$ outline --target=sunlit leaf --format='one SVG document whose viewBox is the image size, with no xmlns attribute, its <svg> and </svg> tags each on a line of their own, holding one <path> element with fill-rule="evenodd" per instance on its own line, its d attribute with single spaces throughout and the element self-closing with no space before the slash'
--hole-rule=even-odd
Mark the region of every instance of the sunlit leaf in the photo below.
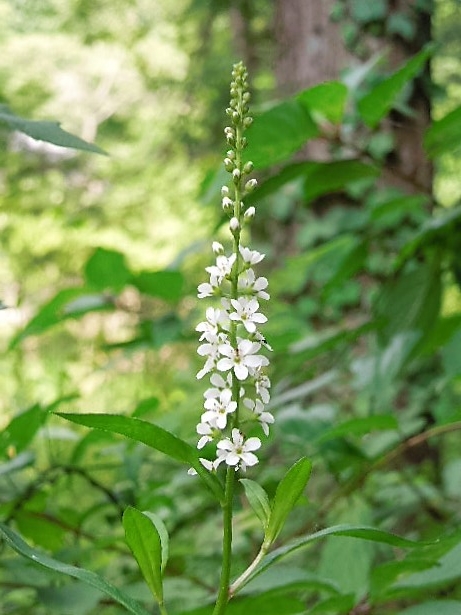
<svg viewBox="0 0 461 615">
<path fill-rule="evenodd" d="M 8 425 L 0 432 L 0 455 L 5 455 L 8 448 L 15 453 L 19 453 L 25 449 L 30 443 L 38 431 L 46 421 L 48 414 L 38 403 L 30 408 L 12 418 Z"/>
<path fill-rule="evenodd" d="M 125 607 L 131 613 L 135 615 L 150 615 L 148 611 L 133 599 L 114 586 L 109 583 L 101 576 L 91 571 L 81 568 L 56 560 L 41 552 L 32 548 L 16 533 L 3 523 L 0 523 L 0 535 L 6 542 L 11 547 L 19 554 L 36 563 L 50 570 L 64 574 L 80 580 L 104 593 L 117 603 Z"/>
<path fill-rule="evenodd" d="M 16 115 L 5 105 L 0 105 L 0 123 L 5 125 L 11 130 L 19 131 L 35 139 L 53 144 L 58 146 L 80 150 L 104 155 L 108 155 L 102 149 L 95 145 L 87 142 L 80 138 L 62 129 L 58 122 L 48 121 L 36 121 L 23 118 Z"/>
<path fill-rule="evenodd" d="M 305 458 L 300 458 L 288 471 L 278 485 L 272 506 L 271 512 L 265 534 L 264 542 L 268 545 L 272 544 L 275 540 L 280 532 L 289 514 L 292 510 L 305 489 L 310 476 L 312 465 L 309 459 Z"/>
</svg>

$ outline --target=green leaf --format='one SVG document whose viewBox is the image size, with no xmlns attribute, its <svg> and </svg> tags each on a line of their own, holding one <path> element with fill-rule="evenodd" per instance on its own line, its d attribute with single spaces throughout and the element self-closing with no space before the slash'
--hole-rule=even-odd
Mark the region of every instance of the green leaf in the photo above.
<svg viewBox="0 0 461 615">
<path fill-rule="evenodd" d="M 248 142 L 249 143 L 245 158 L 252 161 L 259 170 L 286 160 L 303 146 L 309 140 L 319 135 L 318 129 L 305 107 L 295 98 L 287 100 L 256 117 L 254 124 L 249 132 Z"/>
<path fill-rule="evenodd" d="M 17 130 L 37 140 L 48 142 L 58 146 L 100 154 L 107 155 L 105 151 L 93 144 L 91 144 L 76 136 L 63 130 L 58 122 L 46 121 L 35 121 L 26 119 L 18 116 L 11 112 L 6 105 L 0 105 L 0 123 L 5 125 L 11 130 Z"/>
<path fill-rule="evenodd" d="M 184 279 L 180 271 L 166 270 L 163 271 L 149 272 L 142 272 L 132 278 L 131 283 L 138 288 L 139 291 L 150 296 L 156 297 L 170 301 L 177 301 L 181 298 L 183 293 Z"/>
<path fill-rule="evenodd" d="M 424 571 L 414 573 L 404 578 L 400 578 L 397 582 L 392 585 L 391 589 L 402 589 L 427 588 L 440 587 L 452 584 L 461 579 L 461 543 L 458 543 L 454 548 L 440 558 L 436 565 Z"/>
<path fill-rule="evenodd" d="M 309 615 L 318 615 L 322 614 L 337 615 L 345 615 L 351 612 L 355 604 L 354 596 L 350 594 L 343 595 L 330 597 L 316 604 L 313 608 L 309 610 Z"/>
<path fill-rule="evenodd" d="M 335 583 L 342 594 L 353 594 L 356 605 L 368 593 L 372 566 L 375 552 L 375 545 L 370 541 L 351 540 L 344 536 L 329 536 L 321 552 L 318 571 L 322 578 L 328 579 Z M 371 521 L 371 512 L 369 506 L 358 496 L 349 498 L 339 516 L 340 521 L 345 518 L 358 525 L 364 525 Z"/>
<path fill-rule="evenodd" d="M 394 430 L 398 429 L 398 423 L 394 415 L 386 414 L 375 415 L 364 418 L 357 418 L 346 421 L 322 433 L 318 441 L 319 442 L 324 442 L 332 439 L 354 435 L 358 436 L 363 435 L 375 430 Z"/>
<path fill-rule="evenodd" d="M 319 84 L 298 94 L 297 98 L 300 103 L 305 106 L 314 118 L 318 117 L 323 118 L 333 123 L 339 123 L 343 120 L 344 111 L 348 93 L 348 89 L 346 85 L 340 82 L 334 81 Z"/>
<path fill-rule="evenodd" d="M 384 321 L 384 325 L 381 330 L 382 343 L 386 344 L 398 333 L 405 331 L 419 331 L 425 335 L 429 334 L 436 321 L 440 310 L 441 296 L 441 277 L 439 267 L 436 263 L 427 263 L 412 269 L 387 282 L 383 287 L 375 307 L 376 315 Z"/>
<path fill-rule="evenodd" d="M 197 450 L 181 439 L 160 427 L 137 418 L 120 415 L 106 414 L 85 414 L 59 413 L 57 415 L 78 424 L 106 431 L 117 433 L 142 443 L 176 460 L 189 465 L 193 467 L 204 482 L 221 502 L 223 495 L 222 485 L 217 477 L 204 468 L 200 462 Z"/>
<path fill-rule="evenodd" d="M 240 481 L 244 488 L 246 496 L 253 510 L 260 520 L 264 529 L 266 529 L 271 510 L 268 496 L 265 490 L 257 483 L 249 479 L 242 478 Z"/>
<path fill-rule="evenodd" d="M 12 418 L 8 425 L 0 432 L 0 455 L 6 455 L 7 449 L 11 449 L 16 454 L 24 450 L 30 443 L 38 431 L 45 422 L 48 415 L 40 405 L 36 404 L 28 409 Z"/>
<path fill-rule="evenodd" d="M 449 600 L 435 600 L 416 605 L 399 612 L 395 615 L 460 615 L 461 611 L 461 601 Z"/>
<path fill-rule="evenodd" d="M 343 189 L 351 183 L 360 180 L 378 177 L 380 173 L 379 169 L 363 163 L 357 160 L 345 160 L 341 161 L 312 163 L 306 171 L 305 175 L 304 192 L 305 199 L 309 202 L 325 194 Z"/>
<path fill-rule="evenodd" d="M 38 564 L 48 569 L 76 578 L 108 595 L 111 599 L 123 606 L 131 613 L 135 615 L 149 615 L 149 612 L 137 602 L 114 586 L 107 582 L 104 578 L 93 572 L 56 560 L 41 552 L 32 548 L 16 533 L 10 529 L 7 525 L 0 523 L 0 534 L 9 546 L 13 548 L 17 553 Z"/>
<path fill-rule="evenodd" d="M 418 75 L 426 63 L 433 50 L 432 46 L 426 46 L 424 49 L 412 58 L 397 71 L 374 87 L 371 91 L 361 98 L 358 103 L 358 110 L 365 123 L 372 128 L 376 127 L 393 106 L 398 96 L 405 85 Z"/>
<path fill-rule="evenodd" d="M 271 552 L 266 556 L 248 579 L 247 582 L 259 575 L 262 572 L 291 553 L 308 546 L 315 541 L 331 536 L 345 536 L 359 538 L 402 548 L 413 548 L 429 544 L 428 542 L 418 542 L 406 539 L 389 532 L 371 527 L 358 525 L 349 525 L 343 524 L 330 527 L 319 531 L 312 534 L 300 537 Z"/>
<path fill-rule="evenodd" d="M 102 291 L 109 289 L 113 290 L 117 292 L 121 291 L 130 279 L 131 273 L 127 267 L 124 255 L 120 252 L 103 248 L 97 248 L 87 262 L 84 269 L 85 278 L 89 287 Z"/>
<path fill-rule="evenodd" d="M 461 106 L 459 106 L 439 120 L 433 122 L 431 126 L 427 129 L 424 138 L 424 146 L 428 156 L 434 158 L 443 154 L 457 150 L 461 145 Z"/>
<path fill-rule="evenodd" d="M 364 24 L 385 19 L 388 9 L 387 0 L 373 0 L 371 3 L 370 0 L 350 0 L 350 8 L 352 20 L 360 24 Z"/>
<path fill-rule="evenodd" d="M 167 547 L 162 544 L 162 538 L 153 520 L 145 514 L 132 507 L 128 507 L 124 512 L 122 521 L 125 532 L 126 541 L 135 558 L 144 577 L 153 595 L 159 604 L 163 604 L 163 584 L 162 573 L 166 563 L 165 554 Z M 165 541 L 165 531 L 162 523 L 162 534 Z"/>
<path fill-rule="evenodd" d="M 292 510 L 306 487 L 311 471 L 312 465 L 310 460 L 303 457 L 292 466 L 278 485 L 275 496 L 264 539 L 265 544 L 269 545 L 273 543 L 282 529 L 288 515 Z"/>
<path fill-rule="evenodd" d="M 105 309 L 110 310 L 114 308 L 113 303 L 109 297 L 99 297 L 96 301 L 93 295 L 91 300 L 88 300 L 88 289 L 84 288 L 70 288 L 58 292 L 50 301 L 40 308 L 38 312 L 29 322 L 22 331 L 15 336 L 10 343 L 10 349 L 15 347 L 28 336 L 41 334 L 51 327 L 68 319 L 82 316 L 89 311 Z"/>
</svg>

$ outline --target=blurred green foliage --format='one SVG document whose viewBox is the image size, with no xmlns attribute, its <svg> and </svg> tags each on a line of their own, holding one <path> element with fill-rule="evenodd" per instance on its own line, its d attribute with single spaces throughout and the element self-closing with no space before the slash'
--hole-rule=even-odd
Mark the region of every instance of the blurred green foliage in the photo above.
<svg viewBox="0 0 461 615">
<path fill-rule="evenodd" d="M 193 445 L 202 392 L 196 383 L 195 324 L 200 318 L 194 291 L 210 258 L 209 239 L 222 236 L 219 206 L 221 140 L 232 44 L 228 2 L 121 0 L 115 2 L 5 1 L 0 1 L 0 103 L 10 116 L 33 122 L 61 121 L 64 129 L 105 150 L 110 156 L 94 156 L 28 138 L 0 124 L 1 245 L 0 328 L 2 342 L 0 420 L 0 521 L 5 542 L 0 557 L 0 602 L 3 614 L 115 615 L 136 602 L 151 610 L 151 598 L 123 537 L 122 512 L 130 507 L 150 512 L 165 523 L 171 538 L 164 593 L 172 614 L 207 613 L 220 570 L 220 513 L 212 498 L 216 485 L 188 477 L 181 462 L 193 463 L 196 451 L 168 439 L 167 429 Z M 272 293 L 265 333 L 273 348 L 273 411 L 277 419 L 265 457 L 254 472 L 268 497 L 246 482 L 235 520 L 235 576 L 261 540 L 268 500 L 275 497 L 279 516 L 286 512 L 275 494 L 286 467 L 305 454 L 313 460 L 313 478 L 280 536 L 296 542 L 328 525 L 376 526 L 376 534 L 340 532 L 299 551 L 292 541 L 289 559 L 255 577 L 230 607 L 228 613 L 289 614 L 458 615 L 461 611 L 460 570 L 461 286 L 460 129 L 458 8 L 456 0 L 441 0 L 432 7 L 436 49 L 422 50 L 393 72 L 372 64 L 347 71 L 342 80 L 324 83 L 270 105 L 273 49 L 268 41 L 272 6 L 255 2 L 252 23 L 258 60 L 254 82 L 257 111 L 248 154 L 258 167 L 260 186 L 251 196 L 258 210 L 254 238 L 268 255 L 264 265 Z M 409 108 L 412 84 L 430 56 L 436 87 L 432 91 L 434 121 L 424 134 L 425 153 L 435 166 L 434 191 L 397 188 L 392 181 L 392 155 L 397 145 L 387 120 L 390 110 Z M 389 2 L 338 2 L 334 12 L 353 48 L 362 32 L 414 40 L 411 14 L 388 13 Z M 320 137 L 329 144 L 331 157 L 323 162 L 292 159 L 305 142 Z M 396 532 L 426 544 L 404 551 L 404 544 L 383 540 L 379 531 Z M 123 438 L 132 422 L 111 414 L 152 422 L 152 429 Z M 85 569 L 66 579 L 52 560 Z M 134 546 L 140 542 L 133 515 L 126 520 Z M 107 431 L 85 429 L 98 421 L 87 413 L 99 413 Z M 53 413 L 71 412 L 74 424 Z M 155 531 L 150 539 L 161 556 Z"/>
</svg>

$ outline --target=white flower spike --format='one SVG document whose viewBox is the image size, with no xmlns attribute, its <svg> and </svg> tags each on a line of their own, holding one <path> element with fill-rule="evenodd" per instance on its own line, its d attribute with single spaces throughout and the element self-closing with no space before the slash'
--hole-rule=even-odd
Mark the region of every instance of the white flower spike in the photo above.
<svg viewBox="0 0 461 615">
<path fill-rule="evenodd" d="M 230 175 L 229 184 L 221 189 L 222 208 L 229 220 L 228 227 L 232 248 L 228 253 L 221 242 L 213 241 L 212 248 L 216 263 L 206 268 L 209 280 L 198 285 L 198 297 L 202 299 L 219 298 L 220 307 L 207 307 L 204 321 L 196 326 L 200 343 L 197 352 L 206 361 L 197 375 L 199 379 L 208 375 L 210 383 L 204 394 L 204 407 L 196 430 L 199 437 L 197 448 L 202 449 L 216 443 L 216 455 L 213 461 L 201 457 L 201 464 L 211 472 L 216 472 L 222 462 L 229 468 L 243 471 L 259 462 L 255 452 L 261 447 L 261 439 L 244 434 L 244 426 L 258 424 L 265 435 L 269 435 L 269 427 L 274 421 L 273 415 L 265 410 L 265 406 L 270 400 L 270 381 L 263 371 L 270 363 L 263 352 L 271 349 L 258 327 L 267 322 L 267 318 L 260 310 L 259 300 L 269 300 L 268 281 L 265 277 L 257 277 L 253 268 L 264 259 L 264 254 L 241 245 L 241 230 L 253 222 L 256 212 L 254 205 L 248 206 L 244 200 L 257 189 L 257 180 L 247 178 L 253 169 L 253 163 L 243 161 L 243 151 L 246 146 L 246 137 L 242 135 L 253 120 L 248 114 L 247 70 L 241 63 L 234 65 L 230 105 L 226 112 L 232 125 L 225 128 L 226 140 L 229 146 L 223 165 Z M 252 422 L 241 416 L 242 412 L 253 417 Z"/>
</svg>

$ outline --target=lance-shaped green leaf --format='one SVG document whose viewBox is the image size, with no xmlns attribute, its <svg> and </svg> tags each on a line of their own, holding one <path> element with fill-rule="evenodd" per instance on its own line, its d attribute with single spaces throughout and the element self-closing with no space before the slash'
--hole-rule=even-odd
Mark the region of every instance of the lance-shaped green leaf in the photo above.
<svg viewBox="0 0 461 615">
<path fill-rule="evenodd" d="M 36 121 L 23 118 L 16 115 L 5 105 L 0 105 L 0 124 L 4 124 L 9 129 L 21 132 L 35 139 L 53 144 L 62 147 L 86 151 L 103 155 L 107 155 L 105 151 L 93 144 L 89 143 L 78 137 L 62 129 L 58 122 L 48 121 Z"/>
<path fill-rule="evenodd" d="M 381 119 L 387 114 L 394 104 L 403 87 L 416 76 L 420 72 L 430 56 L 433 50 L 432 46 L 426 46 L 425 48 L 406 63 L 397 71 L 374 87 L 369 93 L 359 100 L 358 105 L 359 112 L 366 124 L 372 128 L 377 126 Z"/>
<path fill-rule="evenodd" d="M 129 506 L 125 511 L 123 517 L 123 524 L 127 543 L 134 556 L 145 579 L 153 595 L 159 604 L 163 605 L 163 572 L 166 564 L 168 553 L 168 534 L 162 521 L 155 515 L 149 515 Z"/>
<path fill-rule="evenodd" d="M 265 536 L 264 543 L 268 546 L 274 542 L 281 530 L 289 513 L 291 512 L 306 486 L 311 472 L 312 465 L 309 459 L 305 458 L 300 458 L 288 471 L 279 484 L 277 488 L 269 519 Z"/>
<path fill-rule="evenodd" d="M 268 495 L 264 489 L 257 483 L 249 479 L 239 479 L 244 488 L 246 496 L 251 507 L 261 522 L 264 529 L 266 529 L 271 511 Z"/>
<path fill-rule="evenodd" d="M 89 414 L 55 413 L 59 416 L 78 424 L 119 434 L 144 444 L 176 460 L 186 464 L 192 466 L 200 477 L 219 500 L 222 501 L 224 497 L 222 486 L 218 478 L 203 467 L 199 459 L 197 450 L 186 442 L 161 427 L 140 419 L 121 415 L 105 414 Z"/>
<path fill-rule="evenodd" d="M 94 572 L 65 563 L 54 559 L 40 551 L 36 550 L 31 547 L 16 533 L 3 523 L 0 523 L 0 535 L 17 553 L 30 560 L 46 568 L 80 580 L 89 585 L 99 590 L 110 597 L 114 601 L 123 606 L 131 613 L 135 615 L 150 615 L 148 611 L 136 601 L 109 583 L 102 577 Z"/>
<path fill-rule="evenodd" d="M 344 524 L 333 526 L 308 535 L 302 536 L 292 541 L 273 551 L 264 557 L 258 567 L 246 578 L 245 583 L 246 584 L 272 565 L 290 554 L 328 536 L 347 536 L 403 548 L 412 548 L 424 546 L 433 543 L 422 541 L 419 542 L 406 539 L 395 534 L 386 531 L 363 525 L 351 525 Z"/>
</svg>

